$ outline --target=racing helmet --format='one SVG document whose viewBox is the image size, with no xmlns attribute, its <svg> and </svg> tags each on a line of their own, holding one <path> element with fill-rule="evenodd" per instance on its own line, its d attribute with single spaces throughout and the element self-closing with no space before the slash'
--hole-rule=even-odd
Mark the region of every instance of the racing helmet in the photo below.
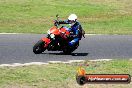
<svg viewBox="0 0 132 88">
<path fill-rule="evenodd" d="M 68 18 L 69 21 L 76 21 L 77 19 L 77 15 L 75 14 L 70 14 Z"/>
<path fill-rule="evenodd" d="M 72 26 L 76 23 L 77 17 L 77 15 L 75 14 L 70 14 L 68 18 L 68 20 L 70 24 L 68 25 Z"/>
</svg>

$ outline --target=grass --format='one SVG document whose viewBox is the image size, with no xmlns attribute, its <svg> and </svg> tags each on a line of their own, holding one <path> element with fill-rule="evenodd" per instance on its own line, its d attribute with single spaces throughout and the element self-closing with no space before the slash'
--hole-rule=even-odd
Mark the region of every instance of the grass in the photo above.
<svg viewBox="0 0 132 88">
<path fill-rule="evenodd" d="M 124 74 L 128 74 L 132 75 L 132 61 L 128 60 L 123 60 L 123 59 L 121 60 L 103 61 L 94 62 L 90 61 L 83 62 L 81 63 L 63 64 L 51 64 L 39 66 L 32 65 L 32 66 L 14 67 L 0 67 L 0 88 L 85 88 L 104 88 L 108 87 L 109 88 L 131 88 L 132 86 L 132 84 L 93 84 L 87 84 L 83 86 L 79 86 L 76 82 L 75 77 L 79 65 L 83 65 L 83 66 L 88 74 Z"/>
<path fill-rule="evenodd" d="M 78 15 L 78 19 L 81 23 L 86 32 L 86 33 L 103 34 L 132 34 L 132 1 L 130 0 L 80 0 L 62 0 L 13 0 L 0 0 L 0 32 L 7 32 L 11 33 L 15 32 L 20 33 L 46 33 L 47 30 L 53 25 L 52 21 L 55 19 L 55 15 L 59 13 L 62 20 L 67 19 L 67 16 L 71 13 L 75 13 Z"/>
</svg>

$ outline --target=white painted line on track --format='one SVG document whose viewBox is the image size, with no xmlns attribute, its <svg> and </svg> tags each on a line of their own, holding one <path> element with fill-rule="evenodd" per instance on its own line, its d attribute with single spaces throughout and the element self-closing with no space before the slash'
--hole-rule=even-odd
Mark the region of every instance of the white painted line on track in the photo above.
<svg viewBox="0 0 132 88">
<path fill-rule="evenodd" d="M 8 35 L 8 34 L 27 34 L 27 33 L 5 33 L 3 32 L 3 33 L 0 33 L 0 34 L 5 34 L 5 35 L 7 34 Z M 85 35 L 105 35 L 105 34 L 85 34 Z M 30 33 L 28 33 L 29 35 Z M 107 34 L 106 35 L 107 35 Z"/>
<path fill-rule="evenodd" d="M 25 34 L 23 33 L 0 33 L 2 35 L 10 35 L 13 34 L 11 35 L 20 34 Z"/>
<path fill-rule="evenodd" d="M 103 61 L 110 61 L 114 59 L 96 59 L 94 60 L 75 60 L 61 61 L 48 61 L 47 63 L 43 62 L 33 62 L 21 64 L 21 63 L 5 64 L 0 64 L 0 67 L 13 67 L 24 66 L 37 65 L 46 65 L 51 63 L 52 64 L 56 64 L 60 63 L 69 64 L 76 62 L 79 63 L 87 61 L 96 61 L 94 62 Z M 131 58 L 128 60 L 132 60 Z"/>
<path fill-rule="evenodd" d="M 113 59 L 97 59 L 95 60 L 88 60 L 91 61 L 109 61 Z"/>
<path fill-rule="evenodd" d="M 61 61 L 48 61 L 48 63 L 54 63 L 52 64 L 57 63 L 64 63 Z"/>
<path fill-rule="evenodd" d="M 47 63 L 43 62 L 33 62 L 21 64 L 21 63 L 5 64 L 0 64 L 0 67 L 11 67 L 24 66 L 37 65 L 46 65 L 52 63 L 50 64 L 54 64 L 61 63 L 68 64 L 76 62 L 78 63 L 85 62 L 85 60 L 69 60 L 67 61 L 48 61 Z M 96 59 L 94 60 L 86 60 L 89 61 L 109 61 L 113 59 Z M 132 60 L 132 59 L 131 58 L 131 60 Z"/>
<path fill-rule="evenodd" d="M 130 60 L 132 60 L 131 58 Z"/>
<path fill-rule="evenodd" d="M 32 34 L 32 33 L 7 33 L 4 32 L 0 33 L 1 34 Z M 90 36 L 94 35 L 92 36 L 97 35 L 111 35 L 109 34 L 86 34 L 84 35 L 88 36 L 92 35 Z M 120 35 L 118 34 L 111 34 L 112 35 Z M 33 33 L 33 35 L 34 34 L 36 33 Z M 46 33 L 45 32 L 45 34 L 46 34 Z"/>
<path fill-rule="evenodd" d="M 86 60 L 69 60 L 68 62 L 70 63 L 79 62 L 84 62 Z"/>
<path fill-rule="evenodd" d="M 24 66 L 37 65 L 47 65 L 49 63 L 39 62 L 31 62 L 29 63 L 25 63 L 23 64 L 19 63 L 7 64 L 1 64 L 0 67 L 11 67 Z"/>
</svg>

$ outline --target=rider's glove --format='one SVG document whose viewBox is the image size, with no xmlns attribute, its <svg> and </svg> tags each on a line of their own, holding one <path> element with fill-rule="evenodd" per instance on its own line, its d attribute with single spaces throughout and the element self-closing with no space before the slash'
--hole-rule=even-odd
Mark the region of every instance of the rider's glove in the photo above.
<svg viewBox="0 0 132 88">
<path fill-rule="evenodd" d="M 55 20 L 54 23 L 55 26 L 58 26 L 59 25 L 59 21 Z"/>
</svg>

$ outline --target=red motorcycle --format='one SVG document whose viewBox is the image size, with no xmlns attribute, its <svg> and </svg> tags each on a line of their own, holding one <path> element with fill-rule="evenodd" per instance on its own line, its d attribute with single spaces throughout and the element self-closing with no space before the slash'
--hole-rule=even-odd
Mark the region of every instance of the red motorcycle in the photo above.
<svg viewBox="0 0 132 88">
<path fill-rule="evenodd" d="M 63 27 L 59 28 L 57 23 L 55 23 L 53 27 L 50 28 L 47 32 L 47 34 L 48 32 L 47 37 L 43 38 L 36 43 L 33 47 L 33 51 L 35 54 L 39 54 L 43 52 L 47 49 L 49 51 L 63 51 L 64 54 L 71 54 L 74 50 L 78 48 L 79 44 L 79 42 L 75 44 L 73 45 L 75 46 L 70 47 L 68 44 L 68 42 L 72 40 L 71 33 L 66 29 L 68 28 L 61 26 Z M 59 17 L 57 14 L 56 18 L 57 16 L 57 21 Z"/>
</svg>

